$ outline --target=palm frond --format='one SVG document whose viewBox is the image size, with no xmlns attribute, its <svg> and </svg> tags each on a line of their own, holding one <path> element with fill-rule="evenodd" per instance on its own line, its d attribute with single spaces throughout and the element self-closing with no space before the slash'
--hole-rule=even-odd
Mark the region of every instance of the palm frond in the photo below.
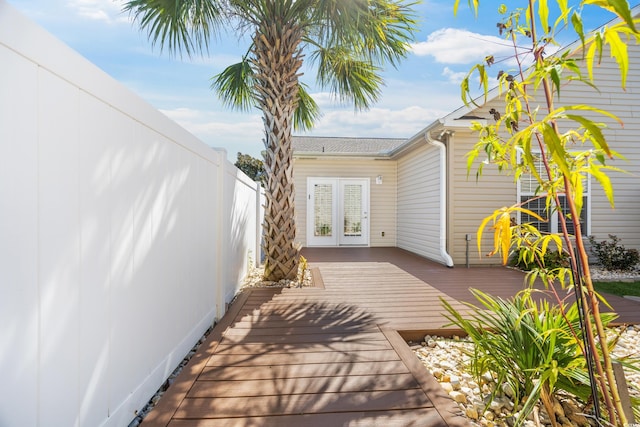
<svg viewBox="0 0 640 427">
<path fill-rule="evenodd" d="M 317 78 L 320 85 L 330 90 L 332 94 L 337 95 L 341 102 L 353 102 L 357 111 L 366 109 L 379 98 L 383 84 L 383 80 L 379 73 L 382 70 L 370 62 L 353 57 L 348 49 L 338 48 L 319 49 L 313 53 L 318 62 L 318 71 Z"/>
<path fill-rule="evenodd" d="M 316 121 L 320 116 L 320 111 L 318 106 L 314 99 L 309 94 L 305 85 L 300 82 L 298 93 L 298 104 L 296 109 L 294 112 L 294 129 L 301 131 L 311 129 Z"/>
<path fill-rule="evenodd" d="M 417 3 L 398 0 L 352 0 L 347 2 L 330 1 L 318 2 L 313 14 L 314 35 L 320 46 L 350 46 L 358 56 L 376 65 L 387 63 L 396 66 L 400 60 L 408 54 L 413 35 L 417 30 L 418 22 L 413 11 L 413 7 Z"/>
<path fill-rule="evenodd" d="M 171 53 L 186 54 L 190 56 L 196 53 L 202 53 L 208 50 L 210 38 L 218 33 L 220 27 L 227 18 L 219 2 L 214 0 L 131 0 L 124 3 L 123 11 L 133 16 L 134 20 L 139 22 L 140 27 L 147 32 L 152 44 L 160 43 L 161 49 L 167 48 Z"/>
<path fill-rule="evenodd" d="M 215 91 L 226 106 L 243 111 L 247 111 L 255 106 L 255 76 L 249 60 L 245 58 L 240 62 L 229 66 L 222 72 L 212 78 L 211 88 Z"/>
</svg>

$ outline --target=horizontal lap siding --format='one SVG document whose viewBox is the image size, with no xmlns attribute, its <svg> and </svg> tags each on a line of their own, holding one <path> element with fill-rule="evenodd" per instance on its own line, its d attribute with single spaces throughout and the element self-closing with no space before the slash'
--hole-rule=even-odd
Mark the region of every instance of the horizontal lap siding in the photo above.
<svg viewBox="0 0 640 427">
<path fill-rule="evenodd" d="M 473 147 L 477 140 L 477 136 L 469 131 L 457 131 L 452 138 L 448 154 L 450 163 L 449 233 L 448 231 L 449 250 L 456 266 L 464 266 L 467 261 L 467 243 L 466 236 L 470 235 L 468 261 L 470 265 L 487 265 L 500 263 L 499 257 L 489 257 L 485 256 L 493 248 L 492 233 L 487 229 L 483 236 L 481 256 L 478 251 L 476 233 L 483 219 L 488 216 L 496 209 L 514 204 L 516 200 L 516 186 L 512 177 L 498 174 L 496 168 L 489 165 L 485 167 L 480 178 L 476 181 L 476 174 L 479 163 L 485 157 L 479 157 L 472 167 L 467 178 L 466 158 L 467 154 Z M 492 107 L 488 105 L 487 110 Z"/>
<path fill-rule="evenodd" d="M 431 259 L 442 261 L 439 248 L 440 230 L 439 192 L 440 180 L 439 149 L 425 144 L 398 161 L 398 247 L 402 248 Z"/>
<path fill-rule="evenodd" d="M 611 207 L 599 183 L 592 178 L 591 218 L 589 232 L 600 240 L 607 238 L 607 234 L 615 234 L 622 238 L 624 246 L 640 248 L 640 132 L 640 46 L 629 45 L 630 64 L 626 91 L 620 88 L 620 74 L 614 62 L 605 51 L 602 64 L 594 68 L 595 83 L 599 91 L 577 82 L 562 87 L 560 99 L 556 99 L 556 105 L 570 105 L 587 104 L 613 113 L 623 122 L 624 126 L 595 113 L 580 113 L 596 121 L 608 124 L 604 134 L 611 148 L 624 156 L 626 160 L 611 160 L 606 163 L 622 169 L 630 173 L 608 172 L 614 189 L 615 209 Z M 483 218 L 502 206 L 508 206 L 517 202 L 516 184 L 511 176 L 499 176 L 494 166 L 485 166 L 483 175 L 477 183 L 475 179 L 479 157 L 467 180 L 466 155 L 477 140 L 477 135 L 459 131 L 454 136 L 449 155 L 452 188 L 449 208 L 451 225 L 448 237 L 452 246 L 451 254 L 456 264 L 464 263 L 466 246 L 465 235 L 471 233 L 470 252 L 470 264 L 498 263 L 498 259 L 478 255 L 476 240 L 476 231 Z M 473 111 L 469 115 L 484 117 L 492 124 L 488 110 L 493 107 L 501 113 L 505 107 L 497 98 L 485 106 Z M 492 237 L 486 232 L 483 238 L 483 254 L 492 250 Z M 533 94 L 533 107 L 544 102 L 542 94 Z M 562 129 L 567 129 L 567 123 L 560 123 Z"/>
<path fill-rule="evenodd" d="M 620 153 L 626 160 L 611 160 L 606 163 L 624 170 L 629 173 L 608 172 L 614 191 L 615 208 L 612 208 L 599 183 L 592 179 L 592 197 L 591 206 L 592 218 L 589 232 L 599 240 L 605 240 L 609 234 L 617 235 L 625 246 L 640 249 L 640 48 L 636 45 L 629 45 L 630 64 L 626 91 L 620 87 L 620 75 L 615 63 L 606 51 L 602 64 L 594 69 L 595 84 L 599 88 L 599 92 L 584 86 L 575 85 L 565 92 L 569 103 L 584 102 L 613 113 L 623 122 L 623 126 L 610 120 L 606 122 L 609 128 L 604 132 L 611 149 Z M 597 121 L 605 121 L 600 117 Z"/>
<path fill-rule="evenodd" d="M 301 243 L 303 247 L 307 246 L 306 237 L 307 199 L 307 177 L 362 178 L 368 178 L 370 190 L 370 246 L 377 247 L 396 246 L 396 162 L 391 160 L 347 159 L 309 159 L 299 158 L 294 160 L 294 169 L 297 237 L 296 241 Z M 383 184 L 376 184 L 376 178 L 380 174 L 383 178 Z M 386 233 L 384 238 L 382 232 Z"/>
</svg>

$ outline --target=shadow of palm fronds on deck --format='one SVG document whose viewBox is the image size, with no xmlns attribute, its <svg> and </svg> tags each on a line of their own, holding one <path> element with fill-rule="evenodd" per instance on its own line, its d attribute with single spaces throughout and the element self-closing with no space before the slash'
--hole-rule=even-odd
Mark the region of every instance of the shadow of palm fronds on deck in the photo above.
<svg viewBox="0 0 640 427">
<path fill-rule="evenodd" d="M 445 425 L 431 402 L 377 325 L 379 320 L 354 304 L 326 302 L 321 291 L 300 289 L 253 289 L 232 323 L 224 332 L 216 348 L 175 414 L 174 419 L 206 418 L 209 425 L 259 426 L 285 426 L 289 425 L 320 426 L 361 425 L 366 426 L 432 426 Z"/>
</svg>

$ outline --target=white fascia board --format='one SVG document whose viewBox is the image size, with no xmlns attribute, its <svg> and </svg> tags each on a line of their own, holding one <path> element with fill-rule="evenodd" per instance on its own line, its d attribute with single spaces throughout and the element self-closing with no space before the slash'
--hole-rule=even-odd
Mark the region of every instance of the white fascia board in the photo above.
<svg viewBox="0 0 640 427">
<path fill-rule="evenodd" d="M 293 155 L 294 158 L 303 159 L 331 158 L 340 158 L 351 159 L 358 158 L 380 160 L 389 160 L 391 157 L 389 153 L 343 153 L 335 152 L 337 153 L 319 152 L 295 152 Z"/>
</svg>

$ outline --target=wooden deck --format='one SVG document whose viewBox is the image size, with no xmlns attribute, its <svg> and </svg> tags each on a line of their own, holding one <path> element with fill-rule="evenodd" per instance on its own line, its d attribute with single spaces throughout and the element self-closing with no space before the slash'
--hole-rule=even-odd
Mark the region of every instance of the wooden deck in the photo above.
<svg viewBox="0 0 640 427">
<path fill-rule="evenodd" d="M 322 288 L 288 289 L 254 289 L 240 296 L 194 357 L 144 421 L 143 426 L 306 426 L 468 426 L 457 407 L 418 361 L 406 345 L 403 337 L 423 335 L 427 331 L 441 330 L 447 322 L 442 316 L 439 298 L 445 298 L 455 306 L 463 308 L 461 301 L 472 301 L 468 287 L 480 288 L 498 295 L 509 296 L 523 287 L 523 274 L 500 268 L 447 268 L 395 248 L 305 249 L 304 254 L 311 266 L 319 269 Z M 640 303 L 621 299 L 610 302 L 623 310 L 625 321 L 640 323 Z"/>
</svg>

